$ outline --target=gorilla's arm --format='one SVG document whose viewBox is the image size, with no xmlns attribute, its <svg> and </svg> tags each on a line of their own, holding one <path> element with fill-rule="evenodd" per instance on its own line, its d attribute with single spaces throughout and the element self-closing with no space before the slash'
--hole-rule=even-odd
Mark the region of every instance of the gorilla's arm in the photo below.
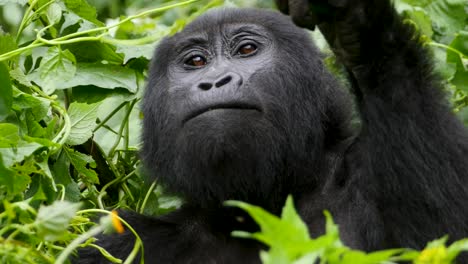
<svg viewBox="0 0 468 264">
<path fill-rule="evenodd" d="M 461 122 L 453 115 L 442 91 L 439 79 L 434 75 L 430 52 L 419 40 L 419 35 L 411 25 L 405 24 L 395 11 L 389 0 L 363 0 L 295 1 L 291 0 L 278 3 L 283 12 L 289 13 L 297 24 L 311 28 L 317 25 L 328 41 L 339 59 L 346 67 L 350 73 L 357 97 L 362 121 L 362 130 L 358 140 L 363 158 L 369 166 L 364 166 L 371 178 L 366 180 L 366 188 L 375 195 L 379 204 L 383 205 L 382 213 L 389 228 L 397 232 L 415 232 L 427 236 L 428 240 L 446 233 L 460 234 L 462 230 L 453 230 L 455 225 L 450 226 L 448 222 L 461 221 L 468 212 L 466 202 L 468 165 L 465 160 L 468 153 L 468 139 L 466 131 Z M 450 219 L 445 226 L 440 224 L 431 226 L 431 221 L 445 222 L 440 219 Z M 432 216 L 418 219 L 409 215 Z M 408 226 L 402 227 L 396 223 L 408 222 Z M 308 13 L 303 10 L 316 10 L 312 13 Z"/>
</svg>

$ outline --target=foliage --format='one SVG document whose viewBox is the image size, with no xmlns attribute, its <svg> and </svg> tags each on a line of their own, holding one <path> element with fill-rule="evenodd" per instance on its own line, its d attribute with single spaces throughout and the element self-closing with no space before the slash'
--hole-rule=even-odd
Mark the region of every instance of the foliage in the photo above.
<svg viewBox="0 0 468 264">
<path fill-rule="evenodd" d="M 436 61 L 435 65 L 437 70 L 446 82 L 447 89 L 453 93 L 453 100 L 455 108 L 457 112 L 468 105 L 468 100 L 467 96 L 468 90 L 468 2 L 465 0 L 396 0 L 398 10 L 404 14 L 407 18 L 407 22 L 415 25 L 422 34 L 422 41 L 433 48 Z M 465 124 L 467 120 L 466 114 L 464 114 Z"/>
<path fill-rule="evenodd" d="M 254 6 L 268 8 L 274 7 L 271 0 L 230 0 L 147 1 L 61 0 L 0 0 L 0 201 L 0 263 L 64 263 L 77 247 L 92 245 L 94 235 L 113 227 L 120 231 L 118 217 L 107 209 L 126 208 L 150 215 L 159 215 L 178 207 L 182 201 L 177 197 L 164 194 L 161 187 L 147 178 L 138 157 L 141 115 L 139 106 L 148 66 L 155 45 L 163 37 L 174 33 L 207 9 L 216 6 Z M 468 121 L 468 48 L 467 5 L 465 0 L 397 0 L 396 7 L 409 18 L 405 20 L 419 29 L 424 35 L 421 40 L 433 48 L 438 72 L 442 75 L 453 102 L 455 110 Z M 288 263 L 335 256 L 373 260 L 390 259 L 405 256 L 407 251 L 395 250 L 367 254 L 345 248 L 339 241 L 337 229 L 329 219 L 329 232 L 323 237 L 311 240 L 304 225 L 288 203 L 281 219 L 271 216 L 257 208 L 255 212 L 263 217 L 257 219 L 262 226 L 262 233 L 251 235 L 272 247 L 261 255 L 265 263 L 275 262 Z M 436 263 L 448 263 L 454 251 L 467 247 L 463 241 L 446 248 L 442 240 L 431 244 L 418 258 Z M 98 225 L 92 225 L 88 219 L 97 213 L 106 214 Z M 134 250 L 126 261 L 131 261 L 142 247 L 138 238 Z M 102 253 L 114 262 L 119 262 L 102 249 Z M 241 207 L 252 211 L 248 205 L 237 203 Z M 439 258 L 446 262 L 435 262 Z"/>
<path fill-rule="evenodd" d="M 392 249 L 377 251 L 369 253 L 348 248 L 340 241 L 338 228 L 328 212 L 324 212 L 326 220 L 326 234 L 316 238 L 310 238 L 307 226 L 303 222 L 294 207 L 292 197 L 288 197 L 280 217 L 271 214 L 259 207 L 238 201 L 227 201 L 225 205 L 239 207 L 246 211 L 260 225 L 260 232 L 253 233 L 234 231 L 232 236 L 255 239 L 263 243 L 269 247 L 268 252 L 262 250 L 260 254 L 263 264 L 294 264 L 317 263 L 340 264 L 359 263 L 363 264 L 380 263 L 398 263 L 402 261 L 411 261 L 416 264 L 451 264 L 461 252 L 468 250 L 468 239 L 458 241 L 447 247 L 445 244 L 447 237 L 442 238 L 429 243 L 421 252 L 409 249 Z"/>
</svg>

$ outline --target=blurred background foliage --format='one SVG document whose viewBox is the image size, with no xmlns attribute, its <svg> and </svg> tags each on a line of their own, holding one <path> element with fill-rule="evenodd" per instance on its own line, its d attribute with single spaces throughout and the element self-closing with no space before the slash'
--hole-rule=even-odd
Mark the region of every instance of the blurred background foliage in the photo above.
<svg viewBox="0 0 468 264">
<path fill-rule="evenodd" d="M 139 160 L 141 120 L 140 101 L 148 72 L 147 68 L 155 46 L 160 39 L 178 31 L 200 14 L 213 7 L 242 7 L 275 8 L 272 0 L 200 0 L 196 1 L 128 0 L 0 0 L 0 263 L 63 263 L 76 247 L 93 243 L 92 235 L 108 227 L 107 217 L 99 224 L 93 226 L 88 219 L 98 212 L 108 214 L 110 209 L 123 208 L 150 215 L 161 215 L 179 206 L 182 202 L 176 195 L 165 194 L 160 186 L 148 178 Z M 468 124 L 468 2 L 464 0 L 396 0 L 395 4 L 399 12 L 405 15 L 407 23 L 419 29 L 423 34 L 420 41 L 433 50 L 435 70 L 441 75 L 454 111 Z M 346 84 L 342 67 L 335 59 L 319 32 L 315 31 L 310 34 L 326 55 L 327 66 Z"/>
</svg>

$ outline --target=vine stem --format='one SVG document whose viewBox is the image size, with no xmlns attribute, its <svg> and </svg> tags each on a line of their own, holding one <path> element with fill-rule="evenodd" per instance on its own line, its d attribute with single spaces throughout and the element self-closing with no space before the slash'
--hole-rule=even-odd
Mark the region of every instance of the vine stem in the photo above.
<svg viewBox="0 0 468 264">
<path fill-rule="evenodd" d="M 5 53 L 0 56 L 0 62 L 10 59 L 15 56 L 19 55 L 26 51 L 27 51 L 36 47 L 47 45 L 58 45 L 67 44 L 85 41 L 102 41 L 103 37 L 108 34 L 108 30 L 112 28 L 117 27 L 125 23 L 134 19 L 149 15 L 150 14 L 162 12 L 173 8 L 186 5 L 197 2 L 202 0 L 188 0 L 182 2 L 168 5 L 141 12 L 141 13 L 135 15 L 129 16 L 115 24 L 103 27 L 99 27 L 83 31 L 77 32 L 61 37 L 50 40 L 43 39 L 40 35 L 53 25 L 48 25 L 40 30 L 37 35 L 37 39 L 32 43 L 27 46 Z M 96 36 L 92 37 L 88 37 L 74 38 L 80 36 L 103 31 L 107 31 Z M 111 42 L 112 40 L 107 39 L 103 42 Z"/>
<path fill-rule="evenodd" d="M 95 226 L 89 230 L 85 233 L 81 234 L 78 238 L 74 239 L 62 252 L 56 260 L 55 262 L 56 264 L 60 264 L 65 263 L 74 250 L 79 247 L 79 245 L 86 241 L 86 240 L 99 234 L 103 232 L 104 228 L 101 226 Z"/>
<path fill-rule="evenodd" d="M 155 188 L 156 186 L 156 181 L 153 181 L 153 182 L 149 188 L 146 194 L 139 210 L 138 209 L 139 213 L 143 213 L 146 206 L 147 201 L 148 201 L 151 194 Z"/>
<path fill-rule="evenodd" d="M 459 51 L 451 47 L 440 43 L 434 42 L 430 42 L 429 45 L 437 47 L 443 48 L 457 54 L 458 55 L 462 58 L 462 57 L 466 57 L 466 55 Z"/>
<path fill-rule="evenodd" d="M 140 264 L 144 263 L 144 250 L 143 243 L 139 235 L 138 234 L 131 225 L 119 216 L 117 216 L 120 221 L 126 226 L 135 237 L 135 243 L 133 248 L 131 252 L 125 261 L 124 264 L 128 264 L 133 263 L 133 261 L 136 257 L 138 253 L 139 249 L 141 249 L 141 253 Z M 98 213 L 111 214 L 112 212 L 100 209 L 84 209 L 86 210 L 81 210 L 77 212 L 77 214 L 96 213 Z M 72 249 L 71 250 L 65 258 L 73 252 L 73 250 L 86 240 L 86 239 L 76 245 L 76 247 Z M 93 236 L 100 234 L 98 233 Z M 63 251 L 61 255 L 64 253 Z M 57 262 L 55 263 L 59 263 L 61 262 Z M 68 248 L 71 244 L 67 247 Z"/>
<path fill-rule="evenodd" d="M 29 22 L 30 15 L 29 17 L 29 15 L 34 7 L 38 1 L 39 0 L 35 0 L 33 1 L 32 1 L 28 8 L 25 12 L 22 20 L 18 28 L 17 35 L 15 41 L 17 43 L 18 43 L 20 35 L 26 26 Z"/>
<path fill-rule="evenodd" d="M 113 158 L 115 154 L 115 152 L 120 143 L 123 133 L 123 131 L 127 123 L 128 123 L 129 117 L 132 111 L 134 106 L 138 100 L 139 99 L 135 99 L 131 102 L 130 102 L 129 106 L 125 115 L 124 120 L 120 127 L 118 134 L 118 135 L 114 144 L 111 148 L 108 154 L 108 157 Z"/>
</svg>

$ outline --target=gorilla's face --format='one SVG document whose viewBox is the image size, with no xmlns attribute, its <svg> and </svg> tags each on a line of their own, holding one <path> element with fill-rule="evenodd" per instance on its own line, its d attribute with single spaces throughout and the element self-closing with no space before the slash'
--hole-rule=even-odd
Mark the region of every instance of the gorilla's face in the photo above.
<svg viewBox="0 0 468 264">
<path fill-rule="evenodd" d="M 264 128 L 269 108 L 278 108 L 270 105 L 264 105 L 268 90 L 260 80 L 266 78 L 272 73 L 274 48 L 271 36 L 261 26 L 249 24 L 229 24 L 219 27 L 213 35 L 206 31 L 188 33 L 184 32 L 174 37 L 178 44 L 167 68 L 168 80 L 167 93 L 161 99 L 172 103 L 166 107 L 167 115 L 172 116 L 178 131 L 174 134 L 178 142 L 183 142 L 184 146 L 193 141 L 202 143 L 211 147 L 203 147 L 213 159 L 221 158 L 227 147 L 222 144 L 231 144 L 235 141 L 242 141 L 247 140 L 249 144 L 253 144 L 255 139 L 245 139 L 254 136 L 255 131 Z M 239 149 L 236 153 L 243 153 Z"/>
<path fill-rule="evenodd" d="M 321 148 L 322 134 L 320 119 L 321 107 L 320 90 L 314 88 L 314 74 L 304 73 L 303 67 L 321 70 L 316 64 L 319 58 L 302 30 L 298 29 L 285 16 L 267 11 L 263 22 L 254 20 L 258 11 L 251 10 L 250 17 L 236 17 L 236 9 L 221 16 L 216 12 L 208 13 L 194 22 L 181 32 L 163 41 L 158 47 L 151 70 L 149 83 L 144 100 L 144 145 L 143 154 L 145 163 L 170 190 L 181 193 L 193 203 L 205 205 L 219 202 L 228 199 L 240 199 L 256 202 L 272 196 L 283 196 L 282 186 L 293 181 L 289 177 L 294 166 L 289 160 L 311 159 L 313 150 Z M 274 25 L 269 21 L 276 21 Z"/>
</svg>

